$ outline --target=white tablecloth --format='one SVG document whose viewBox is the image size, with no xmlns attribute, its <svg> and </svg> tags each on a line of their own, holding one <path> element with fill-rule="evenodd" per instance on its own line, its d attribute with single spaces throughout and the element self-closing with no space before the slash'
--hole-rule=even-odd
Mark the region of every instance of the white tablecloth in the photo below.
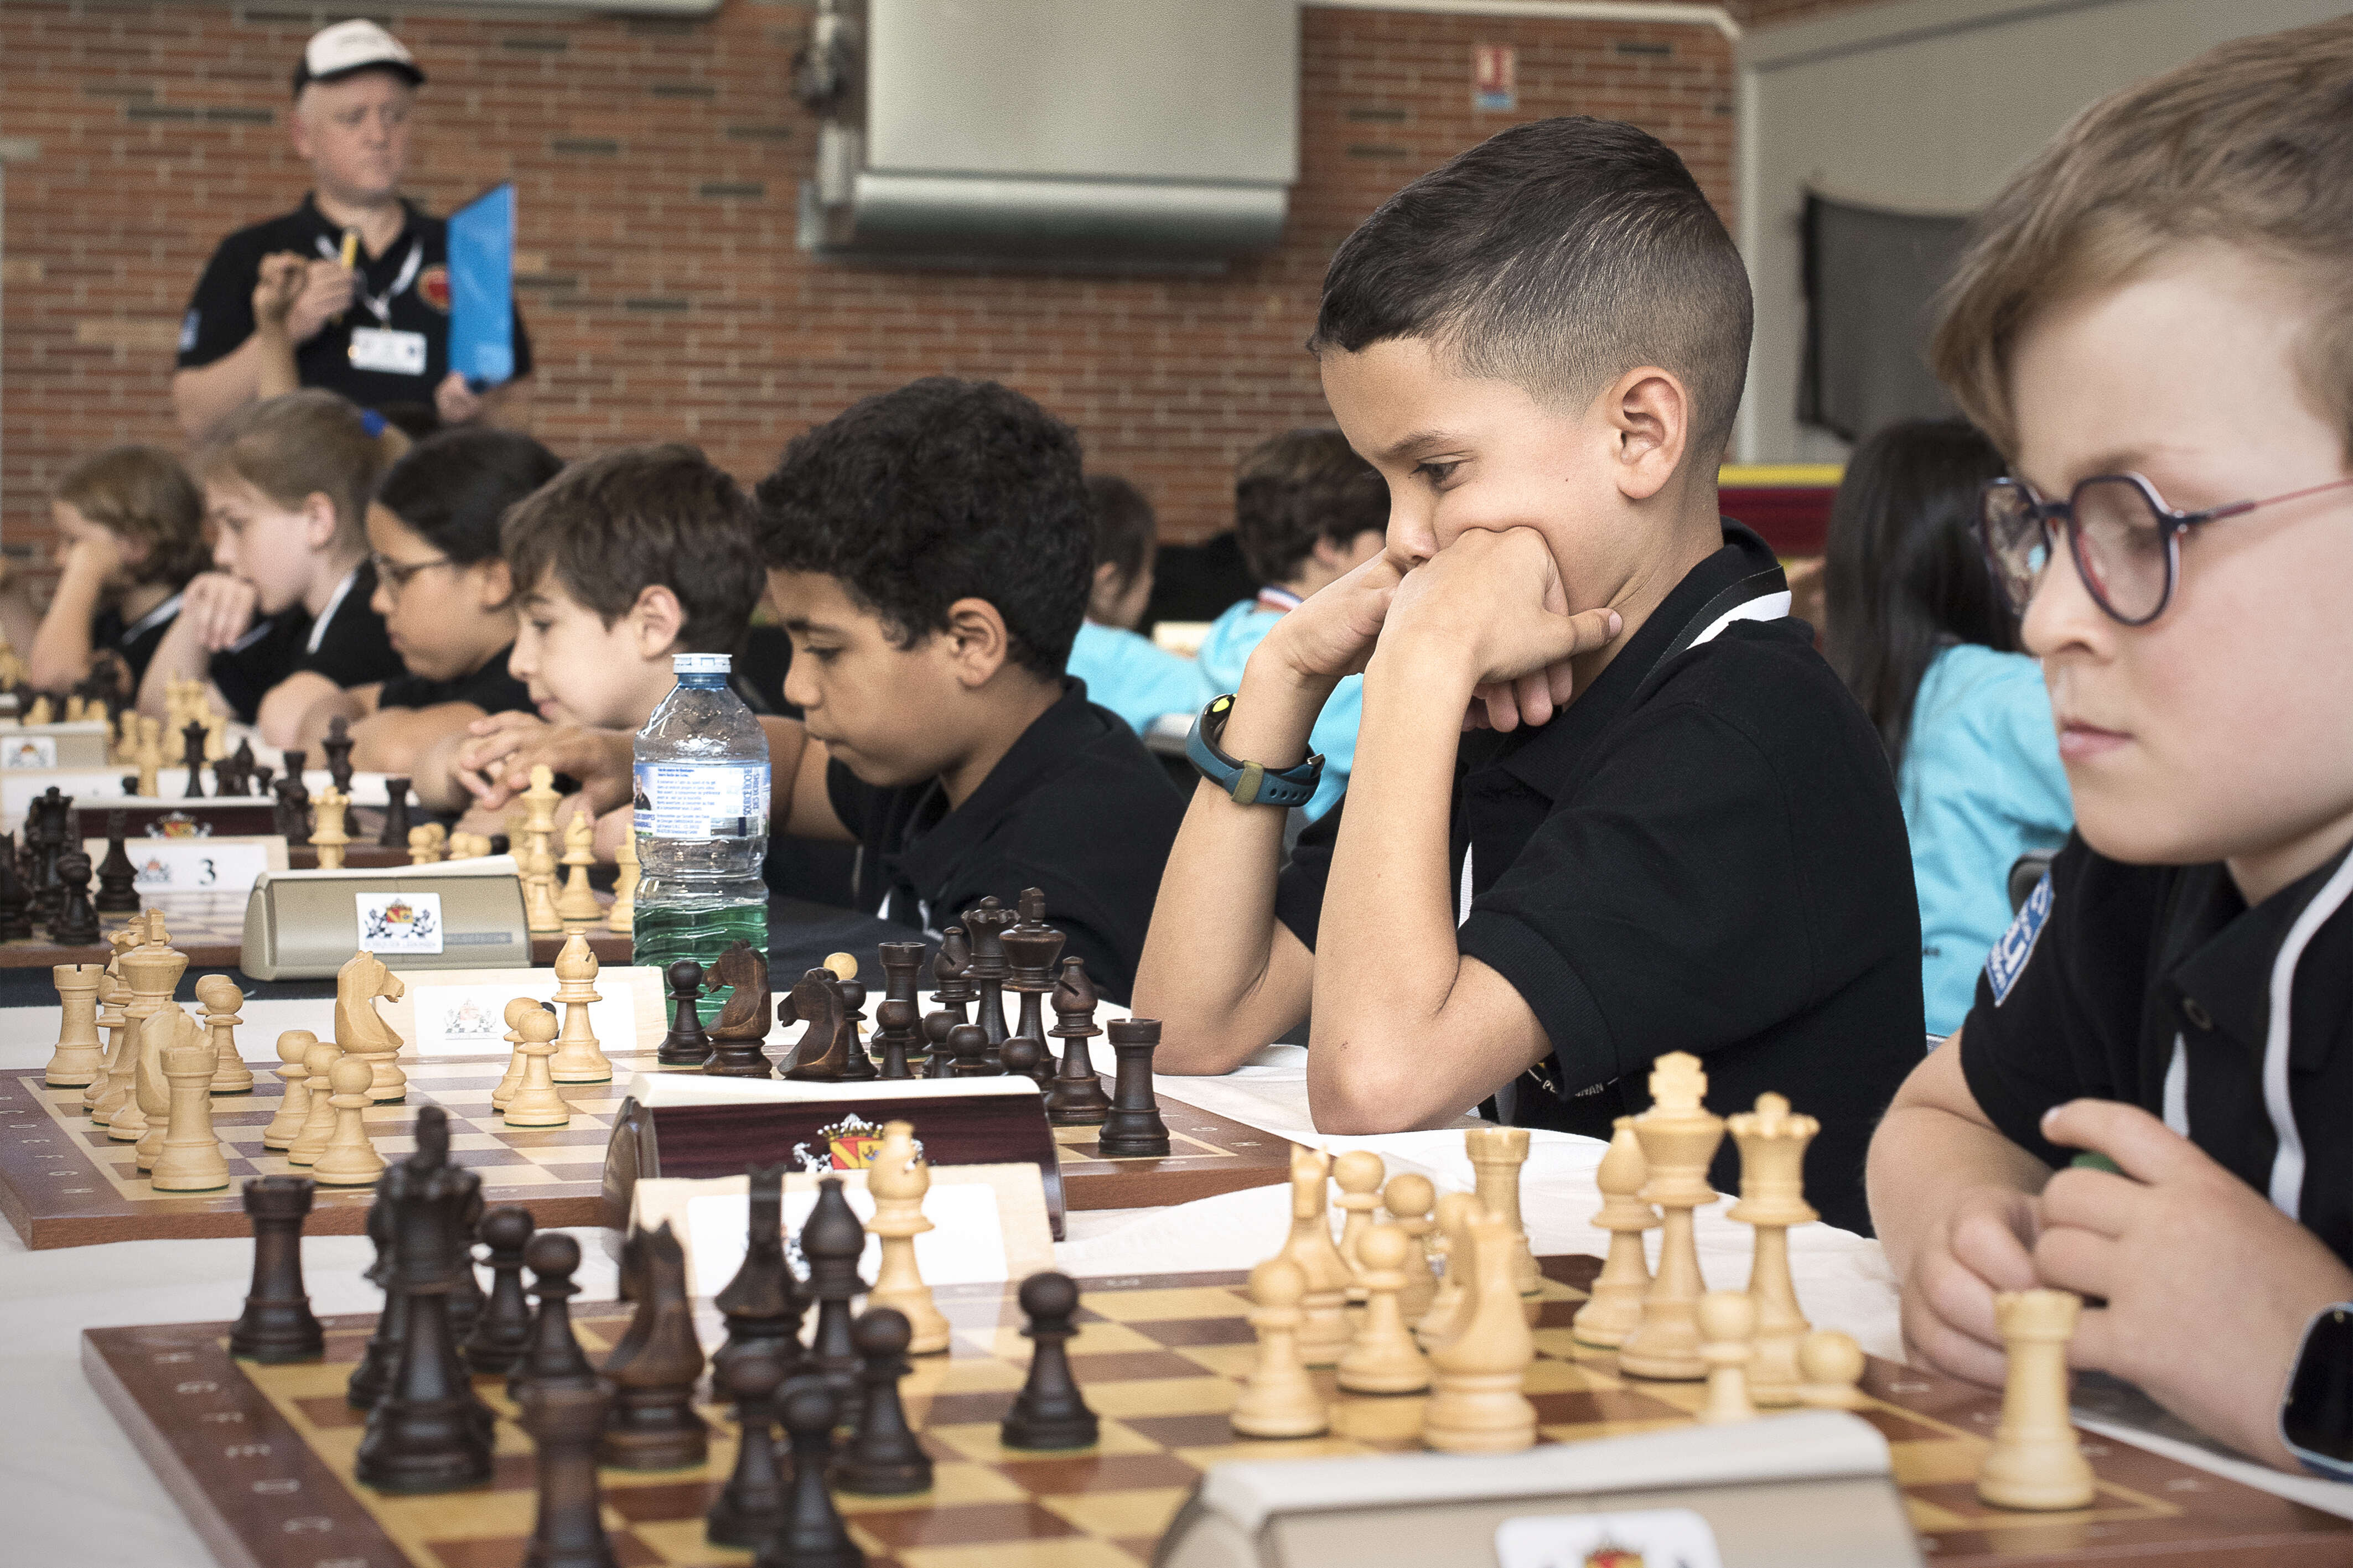
<svg viewBox="0 0 2353 1568">
<path fill-rule="evenodd" d="M 3 1226 L 0 1232 L 0 1500 L 9 1541 L 0 1561 L 89 1568 L 144 1568 L 207 1563 L 206 1551 L 88 1385 L 79 1367 L 79 1334 L 88 1327 L 234 1319 L 249 1279 L 251 1243 L 239 1239 L 132 1242 L 31 1253 Z M 1057 1265 L 1075 1277 L 1250 1268 L 1278 1248 L 1289 1226 L 1288 1187 L 1274 1185 L 1163 1209 L 1073 1212 Z M 1303 1049 L 1274 1046 L 1226 1079 L 1157 1079 L 1160 1092 L 1269 1131 L 1339 1152 L 1361 1147 L 1381 1153 L 1391 1174 L 1409 1168 L 1430 1175 L 1441 1190 L 1469 1190 L 1473 1184 L 1459 1131 L 1428 1131 L 1361 1138 L 1323 1138 L 1307 1124 Z M 1841 1328 L 1880 1356 L 1899 1354 L 1894 1289 L 1877 1243 L 1818 1223 L 1791 1232 L 1792 1264 L 1801 1304 L 1816 1326 Z M 1601 1253 L 1609 1238 L 1586 1222 L 1599 1204 L 1592 1175 L 1606 1145 L 1593 1140 L 1536 1131 L 1522 1183 L 1523 1218 L 1537 1253 Z M 381 1294 L 359 1277 L 373 1251 L 363 1237 L 311 1236 L 303 1240 L 303 1262 L 313 1307 L 321 1315 L 375 1311 Z M 332 1004 L 321 1000 L 247 1003 L 240 1055 L 258 1067 L 275 1064 L 270 1044 L 284 1027 L 328 1028 Z M 1722 1201 L 1698 1213 L 1702 1269 L 1712 1289 L 1746 1284 L 1750 1230 L 1722 1216 Z M 58 1027 L 57 1008 L 0 1012 L 0 1071 L 42 1066 Z M 617 1278 L 606 1233 L 582 1229 L 584 1299 L 612 1300 Z M 2353 1515 L 2326 1484 L 2270 1478 L 2270 1485 Z"/>
</svg>

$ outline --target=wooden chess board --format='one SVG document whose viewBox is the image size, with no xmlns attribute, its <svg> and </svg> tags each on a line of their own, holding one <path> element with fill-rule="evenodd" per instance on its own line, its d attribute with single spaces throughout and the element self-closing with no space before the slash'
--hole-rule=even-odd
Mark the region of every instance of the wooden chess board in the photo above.
<svg viewBox="0 0 2353 1568">
<path fill-rule="evenodd" d="M 1421 1396 L 1339 1396 L 1328 1371 L 1312 1374 L 1335 1408 L 1334 1434 L 1312 1440 L 1255 1441 L 1233 1434 L 1226 1417 L 1254 1353 L 1240 1273 L 1086 1280 L 1071 1363 L 1103 1426 L 1097 1447 L 1070 1454 L 1028 1455 L 1001 1448 L 997 1426 L 1023 1378 L 1029 1348 L 1010 1286 L 947 1287 L 935 1294 L 956 1333 L 947 1354 L 919 1359 L 902 1386 L 906 1408 L 936 1467 L 933 1490 L 909 1498 L 838 1498 L 850 1531 L 875 1568 L 972 1568 L 997 1563 L 1066 1568 L 1142 1568 L 1189 1488 L 1210 1466 L 1237 1459 L 1348 1456 L 1416 1449 Z M 406 1498 L 379 1494 L 351 1479 L 364 1419 L 343 1396 L 372 1320 L 331 1319 L 324 1361 L 264 1368 L 228 1356 L 226 1324 L 92 1330 L 82 1336 L 87 1375 L 223 1564 L 237 1568 L 489 1568 L 521 1562 L 534 1509 L 532 1450 L 497 1378 L 475 1385 L 499 1415 L 494 1479 L 465 1492 Z M 1937 1563 L 2042 1564 L 2150 1560 L 2206 1564 L 2343 1562 L 2353 1556 L 2353 1523 L 2087 1433 L 2083 1439 L 2100 1487 L 2093 1508 L 2062 1514 L 2006 1513 L 1977 1500 L 1972 1479 L 2000 1410 L 1998 1394 L 1876 1360 L 1865 1372 L 1863 1416 L 1885 1436 L 1922 1552 Z M 1599 1260 L 1550 1258 L 1528 1387 L 1544 1442 L 1565 1443 L 1686 1425 L 1701 1403 L 1701 1384 L 1641 1383 L 1618 1373 L 1612 1353 L 1574 1345 L 1567 1325 Z M 702 1521 L 733 1466 L 735 1440 L 723 1410 L 704 1406 L 714 1437 L 703 1468 L 659 1473 L 601 1472 L 605 1519 L 622 1564 L 743 1564 L 750 1553 L 708 1545 Z M 626 1326 L 626 1308 L 603 1304 L 574 1309 L 583 1344 L 600 1362 Z"/>
<path fill-rule="evenodd" d="M 188 956 L 190 970 L 239 968 L 248 892 L 242 890 L 231 893 L 177 892 L 155 896 L 149 904 L 163 911 L 172 948 Z M 0 968 L 47 967 L 64 963 L 105 963 L 112 954 L 105 937 L 142 916 L 132 914 L 102 914 L 100 942 L 88 946 L 62 946 L 41 937 L 0 942 Z M 625 964 L 631 961 L 632 938 L 598 928 L 586 933 L 601 963 Z M 566 939 L 558 935 L 532 938 L 533 963 L 550 966 Z M 406 851 L 385 865 L 407 866 Z M 310 853 L 306 848 L 294 861 L 299 869 Z"/>
<path fill-rule="evenodd" d="M 49 1089 L 34 1071 L 0 1074 L 0 1208 L 27 1247 L 37 1249 L 123 1240 L 242 1236 L 250 1233 L 238 1192 L 252 1175 L 308 1173 L 260 1146 L 261 1134 L 279 1109 L 283 1090 L 270 1070 L 257 1064 L 254 1093 L 213 1100 L 214 1130 L 226 1147 L 231 1185 L 214 1194 L 161 1195 L 137 1173 L 131 1142 L 114 1142 L 83 1112 L 80 1089 Z M 531 1206 L 543 1226 L 617 1224 L 607 1209 L 603 1182 L 606 1145 L 632 1074 L 695 1070 L 659 1068 L 650 1053 L 613 1053 L 615 1078 L 609 1084 L 560 1086 L 574 1112 L 568 1127 L 542 1130 L 509 1129 L 489 1101 L 507 1067 L 506 1056 L 400 1061 L 410 1083 L 406 1100 L 364 1112 L 370 1137 L 388 1163 L 410 1152 L 417 1108 L 437 1103 L 450 1114 L 453 1162 L 480 1170 L 486 1204 L 520 1203 Z M 1288 1144 L 1279 1137 L 1165 1097 L 1160 1103 L 1173 1145 L 1166 1158 L 1112 1159 L 1101 1155 L 1091 1126 L 1054 1130 L 1066 1206 L 1085 1209 L 1159 1206 L 1289 1179 Z M 309 1228 L 317 1233 L 357 1234 L 373 1190 L 321 1188 Z"/>
</svg>

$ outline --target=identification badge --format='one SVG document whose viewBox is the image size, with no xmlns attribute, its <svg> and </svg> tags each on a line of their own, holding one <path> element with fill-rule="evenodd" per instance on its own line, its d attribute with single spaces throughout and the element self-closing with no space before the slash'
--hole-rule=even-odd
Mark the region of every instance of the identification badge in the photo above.
<svg viewBox="0 0 2353 1568">
<path fill-rule="evenodd" d="M 352 330 L 348 357 L 353 369 L 396 374 L 423 375 L 426 372 L 427 349 L 425 334 L 417 331 L 363 327 Z"/>
</svg>

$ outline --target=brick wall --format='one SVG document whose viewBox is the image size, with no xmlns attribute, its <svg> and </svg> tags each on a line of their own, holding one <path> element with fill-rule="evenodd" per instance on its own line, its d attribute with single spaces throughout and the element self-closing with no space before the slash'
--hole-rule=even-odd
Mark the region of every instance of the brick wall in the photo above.
<svg viewBox="0 0 2353 1568">
<path fill-rule="evenodd" d="M 566 457 L 629 438 L 685 436 L 747 480 L 765 471 L 786 439 L 862 395 L 934 371 L 1001 379 L 1034 395 L 1081 429 L 1094 466 L 1128 472 L 1155 498 L 1168 538 L 1199 537 L 1225 524 L 1232 459 L 1265 434 L 1328 417 L 1303 341 L 1330 249 L 1380 200 L 1407 180 L 1516 119 L 1580 111 L 1631 119 L 1676 146 L 1728 219 L 1734 135 L 1732 51 L 1714 28 L 1307 9 L 1303 16 L 1302 175 L 1282 247 L 1216 278 L 1124 278 L 886 269 L 814 261 L 793 244 L 795 195 L 814 152 L 811 122 L 786 98 L 782 81 L 808 16 L 795 5 L 730 0 L 711 18 L 532 20 L 423 11 L 386 16 L 429 71 L 410 192 L 438 212 L 510 177 L 521 193 L 520 286 L 539 362 L 534 427 Z M 0 529 L 12 542 L 45 534 L 47 489 L 74 457 L 113 439 L 177 440 L 166 394 L 177 321 L 199 268 L 221 233 L 294 204 L 306 184 L 284 129 L 290 65 L 321 12 L 118 0 L 8 0 L 0 6 L 0 136 L 37 140 L 38 158 L 5 168 L 5 310 L 0 342 Z M 1473 43 L 1517 46 L 1517 113 L 1474 114 L 1469 97 Z"/>
</svg>

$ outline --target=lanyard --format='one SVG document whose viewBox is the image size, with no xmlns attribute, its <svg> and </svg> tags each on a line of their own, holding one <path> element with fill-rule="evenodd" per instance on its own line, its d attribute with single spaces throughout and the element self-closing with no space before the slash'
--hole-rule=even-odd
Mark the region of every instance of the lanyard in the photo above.
<svg viewBox="0 0 2353 1568">
<path fill-rule="evenodd" d="M 413 240 L 403 264 L 392 283 L 379 295 L 370 294 L 364 283 L 364 269 L 355 269 L 354 294 L 382 327 L 390 327 L 391 301 L 411 285 L 421 268 L 422 241 L 418 238 Z M 340 259 L 340 253 L 334 244 L 322 235 L 316 237 L 316 244 L 322 256 L 330 259 Z"/>
</svg>

